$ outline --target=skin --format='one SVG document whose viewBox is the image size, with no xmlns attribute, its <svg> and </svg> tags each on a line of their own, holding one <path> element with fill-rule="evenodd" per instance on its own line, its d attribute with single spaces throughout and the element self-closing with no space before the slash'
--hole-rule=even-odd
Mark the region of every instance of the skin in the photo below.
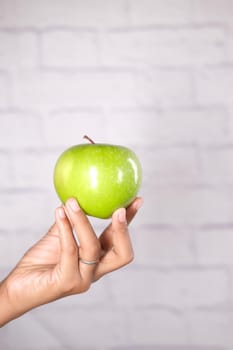
<svg viewBox="0 0 233 350">
<path fill-rule="evenodd" d="M 126 209 L 122 207 L 113 213 L 111 223 L 103 232 L 98 239 L 87 217 L 81 209 L 74 198 L 70 198 L 64 205 L 56 209 L 55 214 L 55 222 L 46 235 L 33 246 L 29 249 L 11 272 L 0 284 L 0 327 L 30 310 L 39 306 L 70 295 L 86 292 L 90 288 L 92 283 L 96 281 L 106 274 L 122 267 L 133 261 L 133 250 L 128 229 L 128 225 L 136 214 L 142 203 L 142 198 L 136 198 L 132 204 Z M 100 260 L 96 265 L 86 265 L 79 260 L 80 256 L 81 258 L 89 261 Z M 79 245 L 77 245 L 73 235 L 73 228 L 78 235 Z"/>
</svg>

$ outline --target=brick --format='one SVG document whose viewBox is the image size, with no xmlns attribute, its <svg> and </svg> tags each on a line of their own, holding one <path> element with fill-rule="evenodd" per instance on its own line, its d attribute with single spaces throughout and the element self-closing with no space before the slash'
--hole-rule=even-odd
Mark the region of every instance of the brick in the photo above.
<svg viewBox="0 0 233 350">
<path fill-rule="evenodd" d="M 166 24 L 182 24 L 186 23 L 190 21 L 190 11 L 191 9 L 189 0 L 166 0 L 162 2 L 158 0 L 148 0 L 144 1 L 136 0 L 130 0 L 129 4 L 130 8 L 131 22 L 134 25 L 143 25 Z"/>
<path fill-rule="evenodd" d="M 52 148 L 59 147 L 61 152 L 65 149 L 74 145 L 87 142 L 82 137 L 87 134 L 96 142 L 107 142 L 106 127 L 106 122 L 104 114 L 99 110 L 75 110 L 60 111 L 54 112 L 50 114 L 46 117 L 44 122 L 45 130 L 46 142 L 48 146 Z M 57 157 L 60 156 L 58 152 Z M 56 125 L 56 128 L 53 126 Z"/>
<path fill-rule="evenodd" d="M 198 269 L 188 268 L 181 270 L 161 270 L 147 269 L 133 270 L 132 267 L 130 272 L 129 269 L 120 271 L 110 278 L 113 280 L 112 285 L 112 294 L 118 305 L 127 307 L 132 306 L 142 307 L 146 308 L 158 306 L 170 307 L 179 310 L 186 308 L 193 309 L 199 307 L 205 307 L 226 306 L 229 300 L 228 285 L 228 280 L 227 275 L 224 270 L 204 269 Z"/>
<path fill-rule="evenodd" d="M 200 159 L 202 172 L 203 180 L 206 183 L 220 185 L 226 184 L 230 186 L 233 182 L 233 166 L 232 162 L 233 152 L 233 148 L 227 147 L 222 147 L 218 148 L 212 147 L 214 148 L 209 148 L 205 149 L 200 152 Z"/>
<path fill-rule="evenodd" d="M 6 150 L 33 148 L 37 148 L 42 146 L 44 141 L 43 137 L 42 124 L 42 120 L 35 115 L 27 113 L 14 112 L 2 111 L 0 114 L 0 122 L 1 126 L 0 131 L 0 149 Z"/>
<path fill-rule="evenodd" d="M 233 82 L 233 70 L 231 66 L 222 66 L 218 67 L 200 70 L 194 77 L 197 102 L 204 105 L 207 104 L 219 104 L 232 105 L 233 100 L 232 97 L 231 89 Z"/>
<path fill-rule="evenodd" d="M 126 4 L 125 0 L 113 1 L 115 0 L 87 0 L 84 2 L 80 0 L 70 0 L 68 4 L 62 0 L 57 0 L 50 2 L 43 0 L 38 3 L 37 1 L 17 0 L 2 0 L 2 8 L 4 12 L 0 24 L 4 26 L 31 27 L 41 28 L 47 26 L 67 26 L 84 27 L 91 26 L 116 25 L 125 24 L 128 19 Z"/>
<path fill-rule="evenodd" d="M 182 229 L 177 230 L 170 228 L 159 229 L 153 228 L 140 228 L 132 223 L 131 234 L 135 256 L 134 263 L 144 267 L 159 266 L 171 266 L 194 265 L 196 262 L 196 256 L 193 250 L 193 232 L 187 228 L 182 230 Z"/>
<path fill-rule="evenodd" d="M 4 14 L 4 4 L 2 1 L 0 4 L 0 20 L 1 22 Z"/>
<path fill-rule="evenodd" d="M 173 225 L 182 226 L 186 225 L 198 227 L 204 225 L 218 225 L 222 224 L 227 225 L 232 223 L 232 197 L 231 192 L 228 187 L 226 189 L 196 186 L 185 186 L 157 186 L 149 184 L 142 184 L 141 194 L 145 199 L 144 204 L 140 211 L 139 225 Z"/>
<path fill-rule="evenodd" d="M 5 108 L 9 106 L 10 100 L 10 95 L 9 78 L 5 75 L 7 74 L 1 74 L 0 72 L 0 108 Z"/>
<path fill-rule="evenodd" d="M 230 64 L 232 64 L 233 60 L 233 36 L 230 36 L 232 37 L 228 38 L 227 42 L 226 51 L 226 58 L 227 56 L 226 61 Z"/>
<path fill-rule="evenodd" d="M 11 166 L 11 159 L 9 154 L 0 152 L 0 162 L 1 166 L 0 177 L 0 188 L 11 187 L 14 180 L 14 174 L 13 170 Z"/>
<path fill-rule="evenodd" d="M 232 326 L 232 316 L 227 312 L 204 311 L 200 311 L 190 314 L 187 318 L 187 325 L 190 336 L 190 343 L 194 345 L 199 344 L 207 346 L 211 346 L 222 347 L 225 349 L 230 349 L 233 343 Z"/>
<path fill-rule="evenodd" d="M 57 158 L 56 154 L 51 153 L 37 152 L 29 152 L 25 153 L 16 153 L 13 157 L 12 163 L 12 167 L 14 172 L 14 186 L 18 188 L 25 188 L 29 187 L 41 189 L 50 189 L 53 185 L 53 172 L 54 168 Z"/>
<path fill-rule="evenodd" d="M 229 134 L 229 143 L 232 143 L 233 137 L 233 110 L 230 106 L 229 111 L 229 130 L 228 128 Z"/>
<path fill-rule="evenodd" d="M 127 145 L 132 148 L 136 150 L 141 150 L 141 154 L 145 154 L 143 153 L 142 146 L 153 146 L 157 141 L 157 133 L 158 116 L 156 111 L 151 112 L 151 111 L 136 109 L 129 109 L 114 111 L 116 110 L 110 110 L 106 117 L 106 128 L 107 138 L 113 143 Z"/>
<path fill-rule="evenodd" d="M 229 126 L 226 110 L 220 106 L 198 107 L 173 107 L 171 108 L 167 107 L 163 110 L 152 108 L 141 108 L 117 110 L 110 111 L 106 121 L 109 141 L 125 144 L 126 140 L 128 144 L 134 148 L 138 148 L 141 154 L 148 152 L 148 147 L 175 145 L 182 145 L 186 146 L 196 144 L 206 145 L 207 144 L 221 144 L 226 142 L 227 138 L 226 130 Z"/>
<path fill-rule="evenodd" d="M 199 177 L 198 161 L 197 154 L 195 148 L 181 148 L 172 146 L 165 148 L 152 148 L 145 150 L 140 153 L 144 176 L 144 181 L 147 183 L 153 183 L 157 185 L 164 184 L 191 184 L 200 182 Z"/>
<path fill-rule="evenodd" d="M 183 28 L 176 28 L 176 30 L 168 28 L 152 28 L 145 30 L 140 29 L 127 31 L 112 31 L 105 33 L 102 39 L 103 43 L 103 64 L 136 67 L 140 65 L 165 66 L 187 66 L 207 64 L 213 64 L 220 63 L 225 61 L 225 28 L 210 26 L 185 29 Z"/>
<path fill-rule="evenodd" d="M 191 78 L 188 72 L 168 71 L 152 71 L 148 77 L 143 74 L 135 75 L 130 72 L 113 72 L 109 71 L 88 73 L 88 72 L 47 72 L 31 72 L 18 73 L 15 77 L 13 88 L 13 102 L 17 107 L 38 108 L 57 108 L 67 106 L 72 107 L 76 106 L 87 107 L 108 106 L 118 107 L 153 106 L 157 104 L 163 106 L 163 104 L 177 106 L 186 104 L 192 102 L 191 83 Z M 179 80 L 179 85 L 177 89 L 177 80 Z"/>
<path fill-rule="evenodd" d="M 56 108 L 56 110 L 62 107 L 88 107 L 111 106 L 136 106 L 135 87 L 135 83 L 132 73 L 128 72 L 75 72 L 69 72 L 46 71 L 38 72 L 29 71 L 27 72 L 21 72 L 15 77 L 13 89 L 13 99 L 14 103 L 17 107 L 30 108 L 38 108 L 46 110 Z"/>
<path fill-rule="evenodd" d="M 99 63 L 99 55 L 98 48 L 96 42 L 97 38 L 95 33 L 91 32 L 80 31 L 58 30 L 51 31 L 45 31 L 42 35 L 41 54 L 41 58 L 43 66 L 58 67 L 66 67 L 95 66 Z"/>
<path fill-rule="evenodd" d="M 9 268 L 8 272 L 15 266 L 25 253 L 40 237 L 36 237 L 33 232 L 27 234 L 23 232 L 14 232 L 10 233 L 6 231 L 0 234 L 0 243 L 1 265 L 2 267 Z M 25 221 L 27 215 L 25 212 L 24 217 Z M 41 232 L 41 238 L 44 233 L 45 232 Z M 17 229 L 20 229 L 19 225 Z M 15 215 L 17 213 L 14 213 L 14 217 Z"/>
<path fill-rule="evenodd" d="M 227 135 L 226 131 L 228 126 L 227 112 L 224 107 L 216 105 L 203 107 L 205 106 L 195 107 L 188 107 L 173 109 L 169 109 L 161 113 L 157 127 L 158 133 L 156 136 L 157 140 L 161 143 L 193 144 L 199 144 L 203 145 L 208 144 L 213 144 L 224 143 L 227 139 Z"/>
<path fill-rule="evenodd" d="M 207 265 L 212 264 L 212 265 L 221 264 L 232 264 L 233 260 L 231 247 L 233 242 L 232 232 L 232 228 L 224 228 L 218 227 L 220 228 L 211 228 L 204 230 L 200 230 L 199 232 L 195 233 L 195 237 L 198 262 L 203 265 Z"/>
<path fill-rule="evenodd" d="M 137 74 L 135 80 L 136 80 L 137 94 L 137 101 L 139 106 L 156 106 L 158 107 L 181 106 L 193 104 L 193 99 L 192 80 L 190 72 L 185 70 L 168 70 L 154 69 L 144 73 Z"/>
<path fill-rule="evenodd" d="M 111 348 L 111 350 L 187 350 L 187 346 L 186 345 L 182 346 L 178 345 L 179 346 L 174 345 L 168 346 L 161 346 L 157 345 L 149 346 L 151 345 L 145 346 L 146 345 L 136 346 L 138 345 L 133 346 L 129 345 L 130 346 L 116 347 Z M 196 346 L 192 346 L 188 345 L 188 350 L 225 350 L 221 347 L 211 346 L 212 347 L 206 346 L 208 347 Z"/>
<path fill-rule="evenodd" d="M 138 346 L 153 346 L 153 350 L 157 344 L 166 346 L 173 345 L 173 346 L 177 345 L 181 346 L 187 344 L 186 334 L 185 327 L 185 321 L 183 315 L 167 310 L 161 310 L 151 308 L 153 309 L 136 309 L 131 311 L 130 316 L 131 318 L 129 327 L 130 339 L 130 344 L 135 344 Z"/>
<path fill-rule="evenodd" d="M 33 233 L 45 234 L 44 230 L 47 230 L 52 223 L 48 223 L 48 213 L 50 209 L 47 203 L 47 197 L 45 193 L 34 193 L 28 190 L 13 192 L 1 193 L 1 199 L 4 204 L 2 207 L 2 217 L 0 225 L 0 230 L 13 231 L 29 231 Z"/>
<path fill-rule="evenodd" d="M 102 349 L 109 348 L 115 344 L 124 345 L 129 343 L 129 332 L 128 330 L 129 318 L 125 310 L 118 308 L 101 306 L 93 308 L 94 307 L 66 308 L 58 308 L 52 312 L 50 312 L 50 305 L 35 311 L 36 319 L 44 325 L 44 327 L 49 328 L 51 332 L 55 332 L 57 340 L 66 347 L 72 346 L 84 349 L 90 347 L 96 348 L 96 344 L 101 344 Z M 78 336 L 77 333 L 77 323 L 72 321 L 77 320 L 77 318 L 82 320 L 78 325 Z M 75 297 L 82 299 L 82 294 Z M 90 336 L 90 328 L 92 331 L 92 336 Z"/>
<path fill-rule="evenodd" d="M 207 23 L 205 22 L 212 23 L 221 23 L 219 24 L 225 23 L 232 20 L 232 15 L 233 11 L 232 2 L 231 0 L 194 0 L 196 1 L 192 1 L 192 20 L 196 23 Z"/>
<path fill-rule="evenodd" d="M 233 28 L 232 21 L 231 19 L 228 23 L 226 37 L 226 62 L 230 64 L 232 64 L 233 60 Z M 233 13 L 233 10 L 232 11 Z"/>
<path fill-rule="evenodd" d="M 0 43 L 1 41 L 0 50 L 0 68 L 11 70 L 22 69 L 35 68 L 38 64 L 38 58 L 37 37 L 36 33 L 28 31 L 22 31 L 22 32 L 6 30 L 0 30 Z"/>
<path fill-rule="evenodd" d="M 4 337 L 6 345 L 6 350 L 15 348 L 15 344 L 19 344 L 18 349 L 23 349 L 27 350 L 35 348 L 35 343 L 40 344 L 42 339 L 44 339 L 43 342 L 41 349 L 44 350 L 49 348 L 53 348 L 53 347 L 57 349 L 60 345 L 60 343 L 56 336 L 49 331 L 46 327 L 37 320 L 29 313 L 16 320 L 15 322 L 10 323 L 4 327 Z M 25 345 L 23 347 L 19 346 L 25 341 Z"/>
</svg>

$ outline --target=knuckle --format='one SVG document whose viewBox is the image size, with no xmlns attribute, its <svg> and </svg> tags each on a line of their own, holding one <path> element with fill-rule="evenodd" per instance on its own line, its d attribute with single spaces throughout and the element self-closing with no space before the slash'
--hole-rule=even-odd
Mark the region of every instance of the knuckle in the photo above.
<svg viewBox="0 0 233 350">
<path fill-rule="evenodd" d="M 94 257 L 99 257 L 101 249 L 99 241 L 96 242 L 90 246 L 89 251 L 90 255 Z"/>
<path fill-rule="evenodd" d="M 82 293 L 87 292 L 90 288 L 91 284 L 89 282 L 85 281 L 83 281 L 80 287 L 80 293 Z"/>
<path fill-rule="evenodd" d="M 121 262 L 122 260 L 122 266 L 129 264 L 134 260 L 134 256 L 133 252 L 129 254 L 128 254 L 124 256 L 123 255 Z"/>
<path fill-rule="evenodd" d="M 122 234 L 128 234 L 128 228 L 127 223 L 122 223 L 118 228 L 118 232 L 120 232 Z"/>
<path fill-rule="evenodd" d="M 66 247 L 66 252 L 71 256 L 76 256 L 78 252 L 78 249 L 76 244 L 71 244 Z"/>
<path fill-rule="evenodd" d="M 60 287 L 60 292 L 64 295 L 69 295 L 73 294 L 73 293 L 75 289 L 75 284 L 73 280 L 66 280 L 65 282 L 64 280 Z"/>
<path fill-rule="evenodd" d="M 90 286 L 90 283 L 87 281 L 83 280 L 80 278 L 77 279 L 73 278 L 65 281 L 64 280 L 60 287 L 60 292 L 62 295 L 66 295 L 79 294 L 83 293 L 89 290 Z"/>
<path fill-rule="evenodd" d="M 133 254 L 129 257 L 128 262 L 129 263 L 130 263 L 134 261 L 134 254 Z"/>
</svg>

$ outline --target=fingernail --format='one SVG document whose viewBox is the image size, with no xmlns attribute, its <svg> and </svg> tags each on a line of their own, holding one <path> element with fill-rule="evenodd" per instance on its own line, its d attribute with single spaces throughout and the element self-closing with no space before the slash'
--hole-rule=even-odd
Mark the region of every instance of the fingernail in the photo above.
<svg viewBox="0 0 233 350">
<path fill-rule="evenodd" d="M 118 218 L 119 222 L 124 223 L 126 222 L 126 212 L 125 208 L 121 208 L 118 212 Z"/>
<path fill-rule="evenodd" d="M 80 208 L 77 202 L 74 198 L 70 199 L 69 198 L 68 203 L 69 207 L 73 210 L 71 211 L 77 212 Z"/>
<path fill-rule="evenodd" d="M 138 199 L 134 205 L 134 208 L 137 210 L 139 210 L 141 207 L 143 203 L 143 201 L 141 198 L 139 201 Z"/>
<path fill-rule="evenodd" d="M 61 207 L 58 208 L 58 213 L 60 218 L 63 219 L 66 217 L 64 209 Z"/>
</svg>

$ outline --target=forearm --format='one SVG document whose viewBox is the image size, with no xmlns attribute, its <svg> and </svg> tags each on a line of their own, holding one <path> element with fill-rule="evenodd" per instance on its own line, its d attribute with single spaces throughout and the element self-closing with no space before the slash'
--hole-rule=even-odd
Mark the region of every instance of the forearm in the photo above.
<svg viewBox="0 0 233 350">
<path fill-rule="evenodd" d="M 7 281 L 6 279 L 1 282 L 0 283 L 0 328 L 4 326 L 6 324 L 13 319 L 18 317 L 18 316 L 11 304 L 10 301 L 7 290 Z"/>
</svg>

